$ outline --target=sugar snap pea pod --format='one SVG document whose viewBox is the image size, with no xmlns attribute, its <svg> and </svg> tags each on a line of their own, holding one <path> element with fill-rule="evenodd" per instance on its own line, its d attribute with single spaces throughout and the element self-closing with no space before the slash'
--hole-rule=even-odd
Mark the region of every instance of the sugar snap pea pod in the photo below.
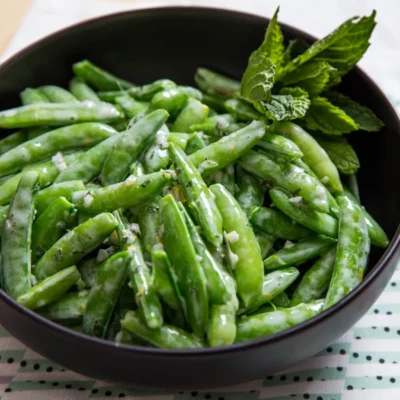
<svg viewBox="0 0 400 400">
<path fill-rule="evenodd" d="M 178 88 L 181 92 L 185 94 L 188 98 L 193 98 L 201 101 L 203 97 L 203 95 L 201 91 L 196 88 L 189 86 L 185 86 L 179 85 Z"/>
<path fill-rule="evenodd" d="M 0 156 L 0 177 L 19 170 L 27 165 L 31 164 L 44 158 L 49 157 L 59 152 L 90 147 L 113 135 L 117 132 L 112 128 L 106 125 L 97 123 L 87 123 L 83 124 L 78 124 L 53 130 L 19 145 L 6 153 Z"/>
<path fill-rule="evenodd" d="M 108 186 L 103 188 L 86 190 L 81 190 L 74 193 L 72 201 L 79 210 L 85 211 L 91 213 L 106 211 L 113 211 L 120 208 L 127 208 L 134 207 L 155 199 L 170 179 L 170 173 L 163 171 L 136 177 L 131 176 L 123 182 Z"/>
<path fill-rule="evenodd" d="M 159 230 L 161 224 L 160 219 L 159 210 L 159 206 L 154 202 L 142 207 L 139 213 L 139 223 L 141 235 L 141 240 L 144 249 L 148 254 L 152 253 L 153 246 L 159 243 L 160 239 L 160 235 Z"/>
<path fill-rule="evenodd" d="M 357 200 L 357 199 L 350 190 L 346 187 L 344 187 L 344 195 L 357 204 L 361 207 L 361 210 L 366 222 L 371 243 L 372 244 L 379 247 L 386 248 L 389 243 L 389 239 L 384 231 L 378 223 Z"/>
<path fill-rule="evenodd" d="M 155 346 L 163 348 L 177 349 L 190 348 L 200 348 L 204 345 L 198 337 L 183 330 L 170 325 L 165 324 L 159 329 L 149 329 L 140 317 L 139 313 L 134 311 L 128 311 L 121 323 L 122 326 L 127 330 L 133 333 L 137 336 L 149 342 Z"/>
<path fill-rule="evenodd" d="M 156 93 L 152 99 L 150 105 L 150 110 L 164 109 L 170 114 L 171 118 L 175 118 L 185 106 L 188 100 L 188 96 L 182 91 L 178 88 L 172 88 Z"/>
<path fill-rule="evenodd" d="M 101 179 L 103 186 L 111 185 L 123 181 L 129 173 L 129 168 L 133 161 L 135 161 L 151 139 L 166 121 L 168 117 L 168 113 L 163 110 L 157 110 L 147 115 L 136 123 L 129 129 L 120 135 L 118 142 L 114 145 L 103 166 L 102 170 Z"/>
<path fill-rule="evenodd" d="M 254 120 L 265 120 L 265 117 L 260 113 L 249 103 L 243 100 L 239 99 L 230 99 L 225 101 L 224 105 L 226 110 L 235 118 L 240 121 L 250 122 Z"/>
<path fill-rule="evenodd" d="M 189 155 L 205 147 L 207 147 L 206 146 L 201 136 L 197 133 L 192 133 L 188 139 L 185 150 L 185 154 Z"/>
<path fill-rule="evenodd" d="M 237 189 L 235 197 L 241 207 L 244 211 L 249 212 L 252 207 L 261 206 L 264 204 L 265 190 L 262 186 L 260 181 L 256 179 L 239 167 L 237 170 Z"/>
<path fill-rule="evenodd" d="M 134 86 L 132 83 L 121 79 L 95 65 L 88 60 L 83 60 L 76 63 L 72 67 L 74 74 L 82 78 L 86 82 L 98 90 L 109 90 L 128 89 Z"/>
<path fill-rule="evenodd" d="M 226 238 L 229 243 L 231 266 L 236 277 L 238 294 L 246 307 L 256 301 L 261 296 L 263 275 L 263 267 L 260 249 L 253 231 L 249 223 L 245 213 L 231 194 L 220 184 L 216 184 L 210 188 L 215 197 L 215 201 L 222 216 L 224 229 L 227 233 Z"/>
<path fill-rule="evenodd" d="M 202 178 L 199 172 L 189 160 L 189 159 L 180 148 L 170 144 L 170 153 L 176 168 L 179 182 L 183 190 L 185 197 L 189 202 L 189 207 L 192 211 L 196 222 L 200 225 L 207 240 L 216 247 L 222 243 L 222 221 L 220 212 L 219 212 L 212 195 Z"/>
<path fill-rule="evenodd" d="M 5 222 L 1 243 L 1 271 L 2 287 L 9 296 L 15 299 L 27 292 L 31 287 L 31 264 L 30 249 L 32 224 L 34 216 L 34 202 L 36 194 L 39 189 L 39 173 L 31 171 L 24 174 L 20 181 L 16 192 L 9 208 Z"/>
<path fill-rule="evenodd" d="M 271 302 L 276 307 L 284 308 L 288 308 L 291 306 L 289 297 L 288 296 L 286 293 L 287 292 L 282 292 L 273 298 Z"/>
<path fill-rule="evenodd" d="M 370 248 L 370 243 L 366 221 L 362 211 L 361 207 L 344 195 L 339 199 L 340 209 L 339 237 L 333 274 L 325 300 L 325 309 L 331 307 L 342 299 L 362 282 Z"/>
<path fill-rule="evenodd" d="M 109 123 L 109 126 L 116 130 L 118 132 L 122 132 L 126 130 L 129 126 L 130 122 L 129 119 L 124 119 L 126 118 L 122 119 Z"/>
<path fill-rule="evenodd" d="M 119 105 L 122 109 L 126 116 L 130 118 L 134 117 L 140 113 L 145 112 L 149 107 L 149 103 L 145 102 L 141 102 L 134 99 L 130 96 L 128 95 L 125 95 L 118 97 L 115 99 L 115 103 Z"/>
<path fill-rule="evenodd" d="M 228 97 L 237 95 L 240 90 L 240 82 L 236 80 L 227 77 L 221 74 L 215 72 L 209 69 L 203 68 L 198 68 L 195 74 L 194 79 L 198 87 L 204 92 L 211 95 L 223 96 Z"/>
<path fill-rule="evenodd" d="M 58 240 L 42 257 L 35 266 L 34 274 L 40 281 L 70 266 L 75 264 L 81 259 L 101 244 L 111 233 L 115 228 L 117 224 L 112 214 L 104 213 L 94 217 L 79 225 Z"/>
<path fill-rule="evenodd" d="M 35 104 L 40 103 L 47 103 L 49 102 L 49 98 L 43 93 L 40 90 L 31 88 L 26 88 L 28 89 L 23 90 L 20 94 L 21 101 L 23 105 Z"/>
<path fill-rule="evenodd" d="M 249 220 L 254 228 L 264 233 L 281 239 L 294 240 L 300 240 L 312 236 L 313 232 L 300 225 L 293 222 L 293 221 L 280 211 L 275 209 L 264 207 L 255 207 L 249 211 Z"/>
<path fill-rule="evenodd" d="M 85 189 L 84 185 L 81 181 L 77 180 L 75 181 L 71 181 L 58 183 L 40 191 L 36 197 L 35 203 L 35 207 L 37 212 L 37 216 L 41 215 L 51 203 L 60 197 L 64 197 L 71 202 L 75 192 L 84 190 Z"/>
<path fill-rule="evenodd" d="M 205 104 L 211 109 L 209 110 L 215 110 L 219 113 L 224 113 L 228 110 L 226 110 L 224 102 L 225 102 L 225 98 L 218 96 L 214 96 L 203 93 L 203 95 L 201 101 Z"/>
<path fill-rule="evenodd" d="M 265 180 L 270 181 L 276 186 L 281 187 L 290 192 L 302 197 L 305 203 L 310 205 L 318 211 L 325 212 L 329 212 L 329 206 L 327 196 L 327 191 L 323 185 L 316 179 L 307 174 L 304 170 L 285 160 L 276 158 L 270 155 L 259 154 L 251 150 L 239 159 L 239 165 L 247 171 Z"/>
<path fill-rule="evenodd" d="M 35 309 L 43 307 L 58 300 L 74 285 L 79 281 L 80 275 L 76 266 L 71 266 L 49 277 L 31 288 L 29 291 L 18 297 L 17 302 L 30 309 Z"/>
<path fill-rule="evenodd" d="M 130 175 L 137 177 L 144 175 L 145 175 L 145 170 L 143 165 L 141 161 L 138 160 L 131 164 L 130 169 Z"/>
<path fill-rule="evenodd" d="M 96 256 L 96 258 L 91 258 L 84 261 L 78 264 L 78 269 L 80 273 L 82 281 L 84 282 L 86 286 L 85 287 L 89 289 L 94 285 L 98 271 L 101 265 L 102 261 L 99 261 Z"/>
<path fill-rule="evenodd" d="M 228 303 L 229 304 L 216 305 L 212 305 L 210 309 L 210 321 L 207 334 L 207 338 L 208 342 L 211 347 L 224 346 L 234 343 L 236 335 L 236 311 L 232 304 Z"/>
<path fill-rule="evenodd" d="M 325 252 L 335 244 L 336 240 L 332 238 L 320 235 L 301 240 L 290 247 L 285 247 L 279 250 L 264 260 L 264 266 L 267 271 L 272 271 L 293 265 L 300 265 L 313 258 Z"/>
<path fill-rule="evenodd" d="M 60 197 L 51 203 L 35 222 L 32 229 L 32 241 L 31 245 L 32 261 L 35 262 L 65 233 L 71 221 L 71 216 L 75 209 L 73 204 L 63 197 Z"/>
<path fill-rule="evenodd" d="M 2 237 L 8 212 L 9 208 L 8 204 L 7 206 L 0 206 L 0 240 Z"/>
<path fill-rule="evenodd" d="M 187 142 L 191 135 L 190 134 L 182 133 L 178 132 L 178 133 L 173 132 L 168 135 L 168 142 L 180 147 L 181 149 L 185 151 L 187 144 Z"/>
<path fill-rule="evenodd" d="M 0 178 L 0 186 L 3 185 L 3 184 L 14 176 L 16 175 L 12 174 L 9 174 L 11 175 L 4 176 Z"/>
<path fill-rule="evenodd" d="M 220 115 L 217 115 L 209 117 L 202 123 L 193 125 L 189 128 L 190 132 L 203 132 L 206 134 L 220 137 L 225 135 L 225 129 L 231 124 L 235 123 L 235 118 L 229 114 L 224 114 Z"/>
<path fill-rule="evenodd" d="M 303 156 L 304 162 L 310 166 L 317 176 L 327 187 L 332 193 L 339 194 L 343 192 L 343 187 L 340 179 L 338 170 L 325 151 L 313 137 L 299 126 L 291 122 L 282 122 L 280 123 L 276 123 L 270 128 L 272 132 L 275 132 L 283 135 L 297 144 L 302 152 Z"/>
<path fill-rule="evenodd" d="M 72 94 L 68 91 L 58 86 L 52 85 L 46 85 L 38 88 L 38 90 L 48 98 L 51 103 L 77 103 L 78 99 Z"/>
<path fill-rule="evenodd" d="M 189 132 L 190 126 L 204 122 L 208 115 L 209 110 L 208 106 L 193 98 L 189 98 L 185 107 L 180 112 L 172 126 L 171 130 L 175 132 Z"/>
<path fill-rule="evenodd" d="M 303 157 L 303 153 L 296 144 L 292 140 L 288 139 L 283 136 L 275 134 L 270 132 L 266 132 L 263 138 L 257 145 L 261 148 L 267 151 L 287 159 L 291 161 L 295 159 Z"/>
<path fill-rule="evenodd" d="M 129 95 L 136 99 L 144 101 L 151 101 L 154 96 L 159 92 L 170 89 L 176 87 L 176 85 L 173 81 L 166 79 L 160 79 L 148 84 L 141 86 L 139 86 L 129 89 Z"/>
<path fill-rule="evenodd" d="M 104 337 L 123 284 L 126 280 L 128 263 L 129 263 L 129 252 L 118 252 L 112 256 L 102 264 L 98 272 L 94 285 L 90 290 L 83 318 L 83 329 L 84 333 L 94 336 L 102 338 Z"/>
<path fill-rule="evenodd" d="M 24 130 L 20 130 L 18 131 L 13 133 L 1 139 L 0 140 L 0 155 L 1 155 L 16 147 L 27 140 L 27 132 Z"/>
<path fill-rule="evenodd" d="M 253 121 L 251 124 L 229 135 L 222 138 L 216 142 L 211 144 L 189 156 L 190 161 L 201 171 L 204 177 L 229 165 L 242 156 L 258 142 L 265 135 L 265 127 L 263 123 L 259 121 Z"/>
<path fill-rule="evenodd" d="M 86 290 L 81 291 L 69 293 L 57 301 L 39 309 L 38 312 L 43 316 L 55 322 L 61 323 L 65 325 L 75 325 L 81 323 L 83 319 L 83 315 L 86 308 L 87 300 L 89 292 Z"/>
<path fill-rule="evenodd" d="M 170 133 L 168 127 L 164 124 L 159 130 L 147 149 L 145 151 L 142 158 L 146 171 L 151 172 L 155 172 L 164 169 L 168 166 L 170 162 L 170 158 L 168 148 L 169 147 L 168 138 Z"/>
<path fill-rule="evenodd" d="M 295 307 L 287 308 L 241 318 L 237 322 L 237 333 L 235 342 L 238 343 L 255 339 L 279 332 L 299 324 L 319 314 L 323 309 L 324 300 L 317 300 L 307 304 L 301 304 Z"/>
<path fill-rule="evenodd" d="M 323 297 L 329 286 L 331 280 L 336 258 L 336 246 L 330 249 L 317 260 L 306 272 L 297 286 L 292 296 L 291 303 L 290 303 L 292 307 L 302 303 L 308 303 Z"/>
<path fill-rule="evenodd" d="M 275 237 L 258 231 L 255 231 L 255 235 L 258 243 L 260 247 L 261 253 L 263 259 L 266 258 L 272 249 L 276 239 Z"/>
<path fill-rule="evenodd" d="M 96 103 L 88 101 L 73 103 L 45 103 L 23 106 L 7 110 L 0 112 L 0 127 L 9 129 L 48 125 L 53 126 L 67 125 L 85 122 L 109 122 L 120 119 L 122 115 L 112 104 L 100 102 Z"/>
<path fill-rule="evenodd" d="M 168 195 L 159 201 L 160 206 L 162 223 L 164 228 L 163 239 L 164 246 L 176 273 L 179 289 L 185 301 L 185 313 L 189 324 L 196 335 L 203 336 L 206 331 L 208 320 L 208 304 L 207 281 L 196 254 L 195 249 L 193 244 L 183 216 L 180 212 L 178 207 L 171 195 Z M 180 251 L 176 251 L 177 242 L 179 243 Z"/>
<path fill-rule="evenodd" d="M 298 223 L 316 232 L 337 239 L 339 222 L 333 217 L 328 214 L 321 213 L 303 204 L 300 198 L 296 197 L 291 198 L 284 192 L 278 189 L 271 189 L 270 194 L 271 198 L 277 208 Z"/>
<path fill-rule="evenodd" d="M 206 177 L 205 180 L 206 184 L 209 186 L 213 184 L 220 183 L 233 195 L 235 194 L 236 185 L 235 182 L 235 171 L 233 165 L 229 165 L 229 166 L 219 171 L 217 171 Z"/>
<path fill-rule="evenodd" d="M 85 82 L 82 78 L 78 77 L 75 77 L 70 81 L 69 86 L 69 90 L 75 98 L 79 100 L 79 101 L 83 101 L 87 100 L 95 102 L 99 102 L 100 100 L 99 98 L 93 89 L 88 85 Z"/>
<path fill-rule="evenodd" d="M 184 207 L 182 203 L 178 203 L 181 213 L 184 217 L 185 223 L 187 227 L 197 255 L 199 256 L 199 261 L 207 280 L 207 289 L 210 303 L 215 304 L 224 304 L 230 299 L 231 295 L 224 277 L 224 272 L 208 250 L 198 231 L 197 230 L 195 225 Z"/>
</svg>

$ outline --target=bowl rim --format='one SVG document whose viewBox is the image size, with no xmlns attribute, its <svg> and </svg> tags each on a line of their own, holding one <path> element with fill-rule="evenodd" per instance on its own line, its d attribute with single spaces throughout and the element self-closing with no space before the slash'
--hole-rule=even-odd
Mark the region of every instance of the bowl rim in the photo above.
<svg viewBox="0 0 400 400">
<path fill-rule="evenodd" d="M 35 322 L 44 325 L 62 335 L 70 335 L 76 340 L 81 340 L 86 345 L 107 346 L 110 350 L 140 354 L 144 356 L 160 355 L 170 357 L 205 357 L 227 353 L 233 353 L 249 349 L 253 349 L 280 341 L 310 329 L 315 323 L 319 323 L 327 319 L 332 315 L 349 304 L 360 294 L 370 286 L 376 277 L 383 273 L 385 266 L 394 261 L 400 248 L 400 222 L 397 229 L 384 253 L 361 284 L 335 305 L 306 321 L 277 333 L 249 341 L 235 344 L 210 348 L 188 349 L 175 349 L 153 348 L 122 344 L 90 336 L 61 325 L 45 318 L 39 314 L 22 306 L 0 289 L 0 298 L 17 312 L 25 315 Z M 257 19 L 268 24 L 271 19 L 258 14 L 220 7 L 174 5 L 172 6 L 153 6 L 112 13 L 83 20 L 56 31 L 37 40 L 2 61 L 0 65 L 0 74 L 5 69 L 9 68 L 21 58 L 34 51 L 41 46 L 75 30 L 94 24 L 131 16 L 151 14 L 156 12 L 171 13 L 178 13 L 185 12 L 195 14 L 201 12 L 229 14 L 252 19 Z M 400 120 L 399 113 L 391 101 L 380 88 L 360 67 L 356 66 L 354 70 L 359 76 L 367 82 L 372 91 L 378 94 L 392 113 L 396 116 L 397 129 L 400 133 Z M 288 31 L 294 35 L 313 42 L 318 38 L 288 24 L 280 23 L 284 31 Z"/>
</svg>

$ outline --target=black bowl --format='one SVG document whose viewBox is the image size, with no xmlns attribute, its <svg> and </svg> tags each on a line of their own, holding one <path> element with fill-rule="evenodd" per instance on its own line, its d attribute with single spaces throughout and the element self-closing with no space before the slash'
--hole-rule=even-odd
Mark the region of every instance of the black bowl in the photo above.
<svg viewBox="0 0 400 400">
<path fill-rule="evenodd" d="M 10 333 L 37 352 L 77 372 L 94 377 L 137 387 L 175 389 L 209 388 L 226 386 L 256 379 L 277 372 L 311 356 L 342 335 L 362 317 L 376 300 L 389 281 L 399 259 L 400 233 L 397 229 L 400 218 L 400 168 L 398 155 L 400 151 L 400 123 L 394 108 L 373 81 L 357 68 L 344 79 L 343 90 L 375 111 L 386 125 L 379 133 L 370 134 L 365 132 L 354 134 L 352 141 L 359 155 L 362 166 L 359 177 L 363 202 L 393 240 L 386 251 L 375 249 L 371 254 L 369 271 L 363 283 L 342 301 L 313 319 L 286 331 L 258 340 L 222 348 L 175 351 L 125 346 L 89 337 L 57 325 L 22 307 L 0 290 L 0 321 Z M 71 77 L 71 65 L 76 61 L 87 58 L 120 76 L 138 83 L 148 82 L 161 78 L 169 78 L 183 84 L 192 84 L 195 67 L 206 66 L 240 79 L 249 55 L 261 42 L 268 20 L 257 16 L 218 9 L 171 7 L 128 12 L 103 17 L 82 23 L 56 33 L 28 47 L 3 64 L 0 69 L 0 110 L 19 105 L 18 93 L 25 88 L 48 84 L 66 85 Z M 282 28 L 287 39 L 299 37 L 311 42 L 316 39 L 285 24 Z"/>
</svg>

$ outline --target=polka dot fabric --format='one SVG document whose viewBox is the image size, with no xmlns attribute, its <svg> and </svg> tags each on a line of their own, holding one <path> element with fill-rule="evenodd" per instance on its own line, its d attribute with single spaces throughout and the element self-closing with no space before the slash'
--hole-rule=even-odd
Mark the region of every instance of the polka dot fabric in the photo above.
<svg viewBox="0 0 400 400">
<path fill-rule="evenodd" d="M 217 391 L 165 392 L 132 390 L 88 378 L 67 370 L 31 351 L 11 336 L 0 325 L 0 400 L 31 400 L 36 399 L 79 400 L 97 398 L 148 400 L 204 400 L 250 400 L 257 399 L 280 400 L 300 399 L 321 400 L 375 400 L 379 398 L 386 400 L 400 400 L 400 269 L 398 268 L 391 281 L 378 301 L 353 329 L 346 333 L 341 339 L 310 359 L 289 369 L 253 382 Z"/>
</svg>

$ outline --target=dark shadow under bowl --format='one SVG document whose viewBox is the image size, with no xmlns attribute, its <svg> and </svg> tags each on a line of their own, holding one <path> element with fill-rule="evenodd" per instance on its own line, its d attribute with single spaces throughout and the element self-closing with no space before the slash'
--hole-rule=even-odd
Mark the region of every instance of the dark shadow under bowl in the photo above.
<svg viewBox="0 0 400 400">
<path fill-rule="evenodd" d="M 363 204 L 382 225 L 392 240 L 390 247 L 385 252 L 375 248 L 371 254 L 368 274 L 362 284 L 341 302 L 313 319 L 296 327 L 266 338 L 230 347 L 189 351 L 176 351 L 122 346 L 85 336 L 57 325 L 20 306 L 0 290 L 0 322 L 10 333 L 37 352 L 77 372 L 97 378 L 137 387 L 175 389 L 200 389 L 226 386 L 256 379 L 277 372 L 313 355 L 346 332 L 363 316 L 385 288 L 399 260 L 400 235 L 397 230 L 400 219 L 400 123 L 394 108 L 372 80 L 358 69 L 354 69 L 343 81 L 343 90 L 357 100 L 373 109 L 386 125 L 379 133 L 358 132 L 351 139 L 359 155 L 362 167 L 359 176 Z M 250 53 L 259 46 L 268 23 L 267 19 L 252 15 L 215 9 L 174 7 L 127 12 L 91 20 L 56 33 L 30 46 L 0 66 L 0 110 L 19 105 L 18 93 L 25 88 L 48 84 L 67 85 L 72 75 L 71 66 L 74 62 L 86 58 L 124 78 L 140 83 L 145 83 L 161 78 L 168 78 L 182 84 L 193 84 L 193 73 L 198 66 L 206 66 L 240 79 Z M 282 25 L 286 39 L 297 37 L 312 41 L 312 37 L 291 27 Z"/>
</svg>

